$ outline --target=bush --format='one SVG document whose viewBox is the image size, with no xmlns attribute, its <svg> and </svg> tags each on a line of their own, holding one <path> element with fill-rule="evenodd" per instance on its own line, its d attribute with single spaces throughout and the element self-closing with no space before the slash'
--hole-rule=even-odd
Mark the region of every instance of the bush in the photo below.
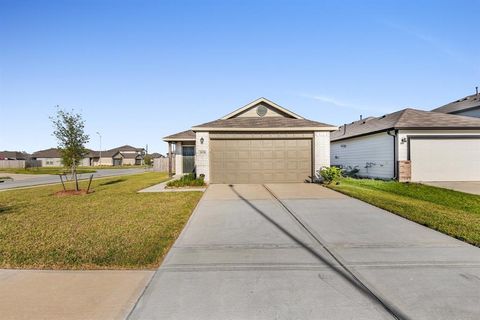
<svg viewBox="0 0 480 320">
<path fill-rule="evenodd" d="M 342 169 L 333 166 L 331 167 L 322 167 L 319 171 L 318 169 L 318 174 L 321 178 L 322 182 L 329 184 L 340 179 L 342 176 Z"/>
<path fill-rule="evenodd" d="M 191 173 L 181 177 L 180 179 L 171 181 L 167 183 L 167 187 L 171 187 L 175 188 L 182 187 L 190 187 L 205 186 L 204 177 L 203 173 L 202 175 L 201 175 L 197 178 L 196 179 L 195 174 Z"/>
</svg>

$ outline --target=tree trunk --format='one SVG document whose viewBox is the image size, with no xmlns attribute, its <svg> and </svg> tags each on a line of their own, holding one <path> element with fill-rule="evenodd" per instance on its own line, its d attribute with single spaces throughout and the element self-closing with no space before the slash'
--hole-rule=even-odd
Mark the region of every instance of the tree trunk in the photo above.
<svg viewBox="0 0 480 320">
<path fill-rule="evenodd" d="M 79 191 L 78 179 L 77 174 L 76 167 L 74 164 L 73 169 L 75 181 L 75 190 L 78 191 Z"/>
</svg>

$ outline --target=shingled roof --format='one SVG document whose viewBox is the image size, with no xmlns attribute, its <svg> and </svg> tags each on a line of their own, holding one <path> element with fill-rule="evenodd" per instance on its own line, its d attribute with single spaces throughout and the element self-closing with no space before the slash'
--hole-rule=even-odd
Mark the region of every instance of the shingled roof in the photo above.
<svg viewBox="0 0 480 320">
<path fill-rule="evenodd" d="M 447 113 L 452 113 L 454 114 L 463 111 L 471 109 L 476 107 L 480 107 L 480 95 L 476 94 L 474 94 L 450 103 L 440 107 L 432 110 L 432 111 L 436 112 Z"/>
<path fill-rule="evenodd" d="M 326 130 L 336 130 L 335 126 L 327 124 L 306 119 L 300 119 L 280 117 L 235 117 L 237 118 L 221 119 L 199 125 L 193 127 L 192 130 L 197 131 L 239 131 L 248 129 L 264 131 L 272 129 L 274 130 L 285 129 L 285 131 L 298 130 L 313 130 L 317 129 Z"/>
<path fill-rule="evenodd" d="M 476 118 L 443 113 L 419 110 L 408 108 L 379 117 L 372 117 L 354 122 L 341 127 L 336 131 L 331 133 L 331 141 L 335 141 L 370 134 L 397 129 L 428 129 L 432 130 L 437 129 L 480 129 L 480 118 Z"/>
<path fill-rule="evenodd" d="M 40 150 L 33 153 L 32 156 L 32 157 L 37 158 L 60 158 L 61 156 L 58 148 L 50 148 L 48 149 Z"/>
<path fill-rule="evenodd" d="M 186 130 L 178 133 L 173 134 L 163 138 L 164 141 L 195 141 L 196 137 L 196 135 L 194 131 L 190 130 Z"/>
<path fill-rule="evenodd" d="M 0 159 L 8 159 L 21 160 L 25 160 L 30 157 L 29 156 L 27 153 L 18 151 L 0 151 Z"/>
</svg>

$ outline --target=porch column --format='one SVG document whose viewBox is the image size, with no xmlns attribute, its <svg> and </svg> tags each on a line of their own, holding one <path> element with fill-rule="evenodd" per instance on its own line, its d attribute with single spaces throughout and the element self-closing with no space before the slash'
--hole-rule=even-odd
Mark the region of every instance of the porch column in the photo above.
<svg viewBox="0 0 480 320">
<path fill-rule="evenodd" d="M 172 143 L 170 142 L 168 142 L 168 149 L 169 165 L 168 171 L 169 173 L 169 177 L 171 177 L 173 176 L 173 172 L 172 155 Z"/>
</svg>

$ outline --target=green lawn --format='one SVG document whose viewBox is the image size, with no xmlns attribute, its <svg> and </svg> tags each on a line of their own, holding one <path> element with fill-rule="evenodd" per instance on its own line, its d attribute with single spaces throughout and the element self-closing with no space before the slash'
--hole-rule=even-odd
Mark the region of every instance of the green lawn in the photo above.
<svg viewBox="0 0 480 320">
<path fill-rule="evenodd" d="M 146 167 L 151 167 L 153 166 L 139 165 L 130 165 L 112 166 L 103 165 L 99 166 L 94 166 L 95 169 L 124 169 L 139 168 L 143 169 Z M 86 169 L 91 168 L 93 167 L 83 166 L 78 167 L 81 169 Z"/>
<path fill-rule="evenodd" d="M 53 174 L 58 175 L 56 174 L 70 173 L 70 171 L 62 167 L 38 167 L 36 168 L 2 168 L 0 169 L 0 173 L 29 174 Z M 97 171 L 95 170 L 90 168 L 84 167 L 83 168 L 79 168 L 77 169 L 77 173 L 93 173 Z"/>
<path fill-rule="evenodd" d="M 401 183 L 394 181 L 385 181 L 365 179 L 355 179 L 347 178 L 341 180 L 339 184 L 333 183 L 328 187 L 394 213 L 421 224 L 477 246 L 480 246 L 480 196 L 414 183 Z"/>
<path fill-rule="evenodd" d="M 92 183 L 94 193 L 87 195 L 56 197 L 51 194 L 62 189 L 61 185 L 0 192 L 0 268 L 81 269 L 103 269 L 107 268 L 124 269 L 153 268 L 158 266 L 184 226 L 201 196 L 201 192 L 163 193 L 136 193 L 141 189 L 168 179 L 165 173 L 146 173 L 137 175 L 100 179 Z M 82 182 L 80 186 L 85 187 L 87 182 Z"/>
</svg>

